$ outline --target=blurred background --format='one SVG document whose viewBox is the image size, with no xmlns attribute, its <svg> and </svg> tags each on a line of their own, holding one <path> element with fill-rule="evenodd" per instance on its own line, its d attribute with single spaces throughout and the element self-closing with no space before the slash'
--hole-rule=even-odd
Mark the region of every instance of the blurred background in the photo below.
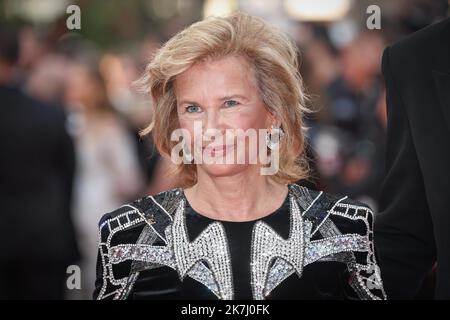
<svg viewBox="0 0 450 320">
<path fill-rule="evenodd" d="M 312 178 L 301 183 L 310 187 L 349 196 L 367 203 L 376 211 L 378 192 L 383 178 L 386 113 L 383 79 L 380 72 L 381 55 L 386 46 L 428 25 L 449 16 L 449 0 L 130 0 L 0 0 L 0 198 L 0 299 L 91 299 L 94 284 L 97 249 L 97 223 L 102 215 L 135 198 L 176 187 L 176 178 L 165 177 L 166 162 L 159 157 L 150 138 L 139 138 L 138 132 L 148 124 L 152 112 L 149 97 L 137 92 L 132 84 L 141 74 L 157 48 L 181 29 L 209 15 L 225 15 L 238 10 L 262 17 L 285 31 L 296 41 L 301 53 L 301 71 L 314 113 L 308 115 L 308 155 L 311 160 Z M 80 29 L 69 30 L 68 21 L 74 22 L 70 5 L 78 5 Z M 378 11 L 379 28 L 370 29 L 366 21 Z M 82 278 L 70 278 L 69 265 L 79 266 Z"/>
</svg>

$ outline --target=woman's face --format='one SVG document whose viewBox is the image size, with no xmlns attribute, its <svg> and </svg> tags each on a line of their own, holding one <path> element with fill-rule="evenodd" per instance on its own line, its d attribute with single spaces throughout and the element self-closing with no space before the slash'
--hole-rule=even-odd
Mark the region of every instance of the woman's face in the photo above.
<svg viewBox="0 0 450 320">
<path fill-rule="evenodd" d="M 236 129 L 255 131 L 257 138 L 259 129 L 268 129 L 273 122 L 273 118 L 266 108 L 258 93 L 255 77 L 249 63 L 242 57 L 229 56 L 219 59 L 209 59 L 197 63 L 181 74 L 176 77 L 174 86 L 177 103 L 177 109 L 180 128 L 185 129 L 191 136 L 191 151 L 202 153 L 203 157 L 200 168 L 212 176 L 226 176 L 233 175 L 248 169 L 258 156 L 253 152 L 249 152 L 248 138 L 236 134 Z M 244 154 L 246 161 L 238 163 L 235 157 L 231 164 L 226 157 L 229 153 L 238 154 Z M 224 164 L 209 163 L 205 157 L 218 159 L 223 158 Z M 223 134 L 223 139 L 217 139 L 219 133 Z M 258 147 L 265 141 L 256 141 Z M 193 130 L 195 124 L 198 130 Z M 198 131 L 199 126 L 203 129 Z M 244 139 L 246 143 L 242 143 Z"/>
</svg>

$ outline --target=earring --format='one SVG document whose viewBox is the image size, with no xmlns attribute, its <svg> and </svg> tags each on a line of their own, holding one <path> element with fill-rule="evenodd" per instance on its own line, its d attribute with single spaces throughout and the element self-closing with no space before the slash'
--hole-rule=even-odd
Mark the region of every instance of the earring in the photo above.
<svg viewBox="0 0 450 320">
<path fill-rule="evenodd" d="M 183 144 L 183 155 L 184 163 L 191 163 L 193 159 L 193 157 L 187 144 Z"/>
<path fill-rule="evenodd" d="M 271 126 L 270 133 L 267 133 L 266 138 L 266 143 L 268 148 L 272 150 L 273 150 L 279 147 L 280 140 L 283 138 L 284 134 L 284 132 L 282 128 L 280 127 L 275 128 L 272 124 Z"/>
</svg>

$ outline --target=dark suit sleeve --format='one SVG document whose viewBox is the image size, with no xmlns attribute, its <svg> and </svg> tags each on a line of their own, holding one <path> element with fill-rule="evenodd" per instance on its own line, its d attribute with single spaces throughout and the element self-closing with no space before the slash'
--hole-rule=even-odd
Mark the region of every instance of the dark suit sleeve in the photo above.
<svg viewBox="0 0 450 320">
<path fill-rule="evenodd" d="M 388 118 L 386 166 L 386 175 L 381 192 L 380 203 L 380 211 L 375 220 L 375 242 L 380 260 L 381 272 L 387 294 L 390 299 L 409 299 L 414 298 L 421 286 L 424 279 L 434 264 L 435 258 L 435 249 L 431 219 L 425 194 L 423 179 L 414 144 L 411 134 L 411 129 L 405 106 L 402 102 L 401 93 L 398 89 L 396 81 L 406 75 L 396 74 L 393 68 L 396 62 L 392 60 L 392 48 L 387 48 L 383 55 L 382 65 L 383 73 L 386 83 Z M 401 59 L 401 55 L 395 57 Z"/>
</svg>

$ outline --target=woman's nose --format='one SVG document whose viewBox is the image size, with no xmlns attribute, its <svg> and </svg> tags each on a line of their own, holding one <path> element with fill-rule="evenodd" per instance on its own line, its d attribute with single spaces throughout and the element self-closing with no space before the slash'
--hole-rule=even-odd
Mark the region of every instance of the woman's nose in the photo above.
<svg viewBox="0 0 450 320">
<path fill-rule="evenodd" d="M 205 121 L 204 125 L 203 130 L 204 135 L 208 137 L 215 135 L 219 133 L 223 134 L 224 133 L 225 125 L 223 120 L 224 120 L 219 111 L 213 110 L 215 111 L 208 112 Z"/>
</svg>

